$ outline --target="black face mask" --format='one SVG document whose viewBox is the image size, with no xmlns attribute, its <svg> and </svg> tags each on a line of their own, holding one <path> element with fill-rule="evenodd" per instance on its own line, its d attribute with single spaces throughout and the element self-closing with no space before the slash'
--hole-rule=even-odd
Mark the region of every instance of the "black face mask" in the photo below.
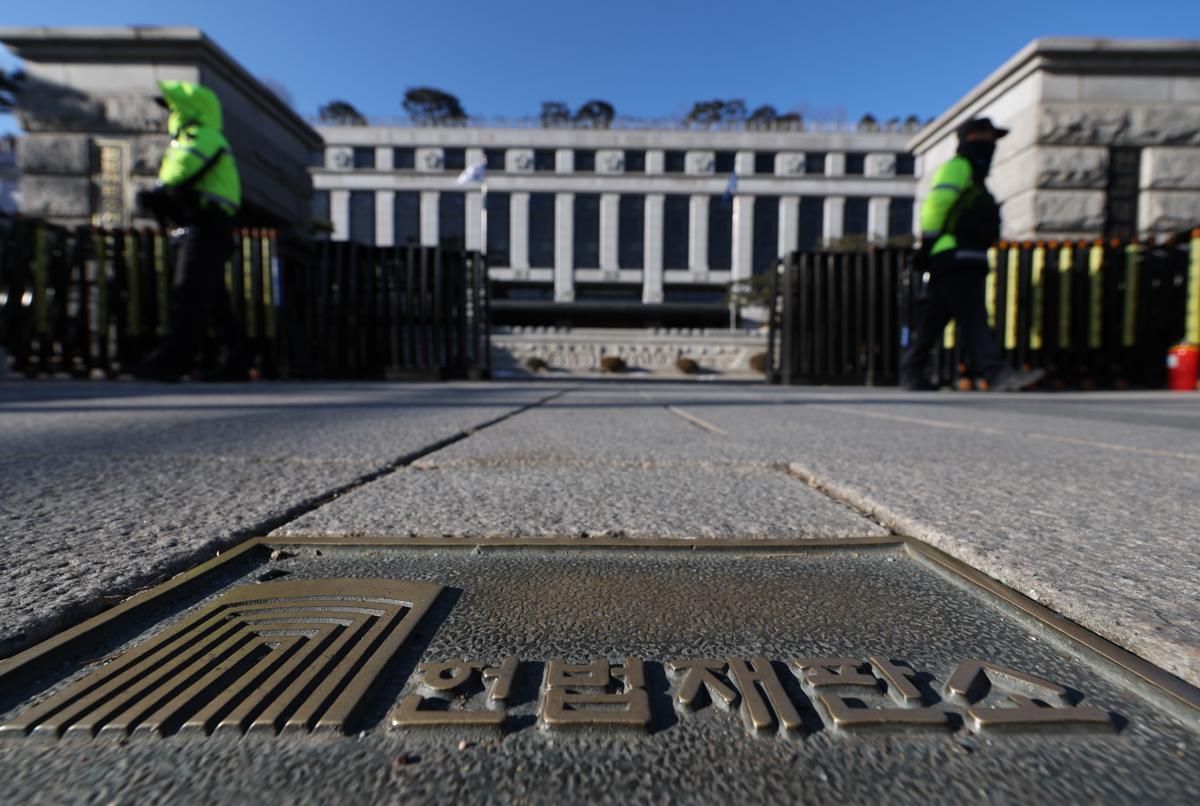
<svg viewBox="0 0 1200 806">
<path fill-rule="evenodd" d="M 960 142 L 958 149 L 958 154 L 963 156 L 971 162 L 980 177 L 986 177 L 989 173 L 996 146 L 995 140 L 971 140 Z"/>
</svg>

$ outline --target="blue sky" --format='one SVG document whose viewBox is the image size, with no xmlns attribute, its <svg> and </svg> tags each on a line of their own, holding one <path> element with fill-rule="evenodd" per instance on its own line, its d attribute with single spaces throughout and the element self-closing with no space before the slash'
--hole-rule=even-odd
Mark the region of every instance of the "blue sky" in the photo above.
<svg viewBox="0 0 1200 806">
<path fill-rule="evenodd" d="M 158 2 L 53 0 L 25 3 L 8 0 L 0 25 L 89 25 L 168 24 L 199 26 L 254 74 L 283 84 L 293 95 L 297 111 L 309 115 L 328 99 L 344 97 L 368 115 L 398 115 L 406 87 L 431 84 L 458 95 L 470 115 L 519 117 L 536 115 L 543 100 L 563 100 L 574 107 L 591 98 L 607 99 L 622 114 L 643 117 L 683 115 L 695 99 L 734 97 L 807 113 L 808 118 L 857 117 L 868 111 L 882 119 L 915 113 L 925 119 L 940 112 L 1034 37 L 1061 36 L 1200 38 L 1200 16 L 1194 0 L 1091 0 L 1015 0 L 993 4 L 939 0 L 921 3 L 825 2 L 626 0 L 580 3 L 569 0 L 427 0 L 417 3 L 400 0 L 198 0 Z M 13 65 L 10 55 L 1 55 L 0 64 Z M 0 119 L 0 132 L 13 124 Z"/>
</svg>

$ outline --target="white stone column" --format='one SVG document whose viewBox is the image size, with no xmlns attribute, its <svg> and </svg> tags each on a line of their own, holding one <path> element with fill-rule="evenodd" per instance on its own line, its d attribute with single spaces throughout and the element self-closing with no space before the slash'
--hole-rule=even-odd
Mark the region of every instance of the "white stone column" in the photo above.
<svg viewBox="0 0 1200 806">
<path fill-rule="evenodd" d="M 643 302 L 651 304 L 663 302 L 664 297 L 663 284 L 663 248 L 664 204 L 665 198 L 663 194 L 647 194 L 644 201 L 644 240 L 643 281 Z"/>
<path fill-rule="evenodd" d="M 619 207 L 620 195 L 615 193 L 603 193 L 600 198 L 600 269 L 608 271 L 619 270 L 618 259 L 619 239 L 620 235 L 618 231 Z"/>
<path fill-rule="evenodd" d="M 708 212 L 709 198 L 707 194 L 693 194 L 690 201 L 689 252 L 689 269 L 693 272 L 708 272 Z"/>
<path fill-rule="evenodd" d="M 555 258 L 554 275 L 555 279 L 554 296 L 555 302 L 574 302 L 573 247 L 573 217 L 574 193 L 560 193 L 555 195 Z"/>
<path fill-rule="evenodd" d="M 394 149 L 390 146 L 378 147 L 375 150 L 375 166 L 377 170 L 384 171 L 390 171 L 394 169 Z"/>
<path fill-rule="evenodd" d="M 732 222 L 733 226 L 732 243 L 732 276 L 734 280 L 751 278 L 753 271 L 753 243 L 755 204 L 755 197 L 747 195 L 737 195 L 733 200 Z"/>
<path fill-rule="evenodd" d="M 529 204 L 530 194 L 526 192 L 512 192 L 510 196 L 510 263 L 512 269 L 527 271 L 529 267 L 528 247 L 529 225 Z"/>
<path fill-rule="evenodd" d="M 868 237 L 871 242 L 878 243 L 886 243 L 888 236 L 888 230 L 890 206 L 890 197 L 872 197 L 868 204 Z"/>
<path fill-rule="evenodd" d="M 439 241 L 439 203 L 440 193 L 436 191 L 422 191 L 420 197 L 421 213 L 420 220 L 421 234 L 420 241 L 422 246 L 437 246 Z"/>
<path fill-rule="evenodd" d="M 331 217 L 334 230 L 332 236 L 333 240 L 345 241 L 349 239 L 349 216 L 350 190 L 330 190 L 330 199 Z"/>
<path fill-rule="evenodd" d="M 471 250 L 480 250 L 482 242 L 482 224 L 481 220 L 482 204 L 482 192 L 470 192 L 465 194 L 466 236 L 466 249 Z"/>
<path fill-rule="evenodd" d="M 823 234 L 823 239 L 828 243 L 842 238 L 844 234 L 844 217 L 845 197 L 827 197 L 824 201 Z"/>
<path fill-rule="evenodd" d="M 778 224 L 779 254 L 786 255 L 797 250 L 799 243 L 799 234 L 798 230 L 800 199 L 794 196 L 785 196 L 780 198 L 778 212 L 779 220 Z"/>
<path fill-rule="evenodd" d="M 394 210 L 395 192 L 390 191 L 375 191 L 375 243 L 380 246 L 394 246 Z"/>
</svg>

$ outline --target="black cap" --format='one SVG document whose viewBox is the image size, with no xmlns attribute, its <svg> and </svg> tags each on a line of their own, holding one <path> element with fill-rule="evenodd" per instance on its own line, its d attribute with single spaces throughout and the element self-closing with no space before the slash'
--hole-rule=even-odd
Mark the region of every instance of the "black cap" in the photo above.
<svg viewBox="0 0 1200 806">
<path fill-rule="evenodd" d="M 995 127 L 989 118 L 975 118 L 965 122 L 958 127 L 957 132 L 959 140 L 964 140 L 969 134 L 982 133 L 988 133 L 999 139 L 1009 134 L 1009 130 Z"/>
</svg>

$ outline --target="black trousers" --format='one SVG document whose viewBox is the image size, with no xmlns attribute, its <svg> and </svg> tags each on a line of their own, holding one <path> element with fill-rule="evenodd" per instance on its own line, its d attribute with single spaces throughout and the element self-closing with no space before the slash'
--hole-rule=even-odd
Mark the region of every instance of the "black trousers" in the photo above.
<svg viewBox="0 0 1200 806">
<path fill-rule="evenodd" d="M 901 384 L 909 386 L 927 379 L 930 352 L 942 337 L 946 326 L 953 319 L 956 323 L 968 365 L 974 374 L 992 380 L 1005 365 L 996 352 L 988 322 L 985 300 L 986 278 L 988 269 L 985 259 L 958 259 L 951 253 L 935 256 L 931 261 L 926 304 L 913 341 L 901 360 Z"/>
<path fill-rule="evenodd" d="M 173 239 L 176 255 L 169 333 L 154 362 L 163 368 L 182 373 L 193 367 L 197 353 L 204 342 L 210 322 L 224 350 L 224 365 L 236 366 L 244 362 L 244 341 L 241 324 L 234 315 L 225 284 L 225 264 L 234 247 L 232 219 L 218 211 L 210 210 Z"/>
</svg>

